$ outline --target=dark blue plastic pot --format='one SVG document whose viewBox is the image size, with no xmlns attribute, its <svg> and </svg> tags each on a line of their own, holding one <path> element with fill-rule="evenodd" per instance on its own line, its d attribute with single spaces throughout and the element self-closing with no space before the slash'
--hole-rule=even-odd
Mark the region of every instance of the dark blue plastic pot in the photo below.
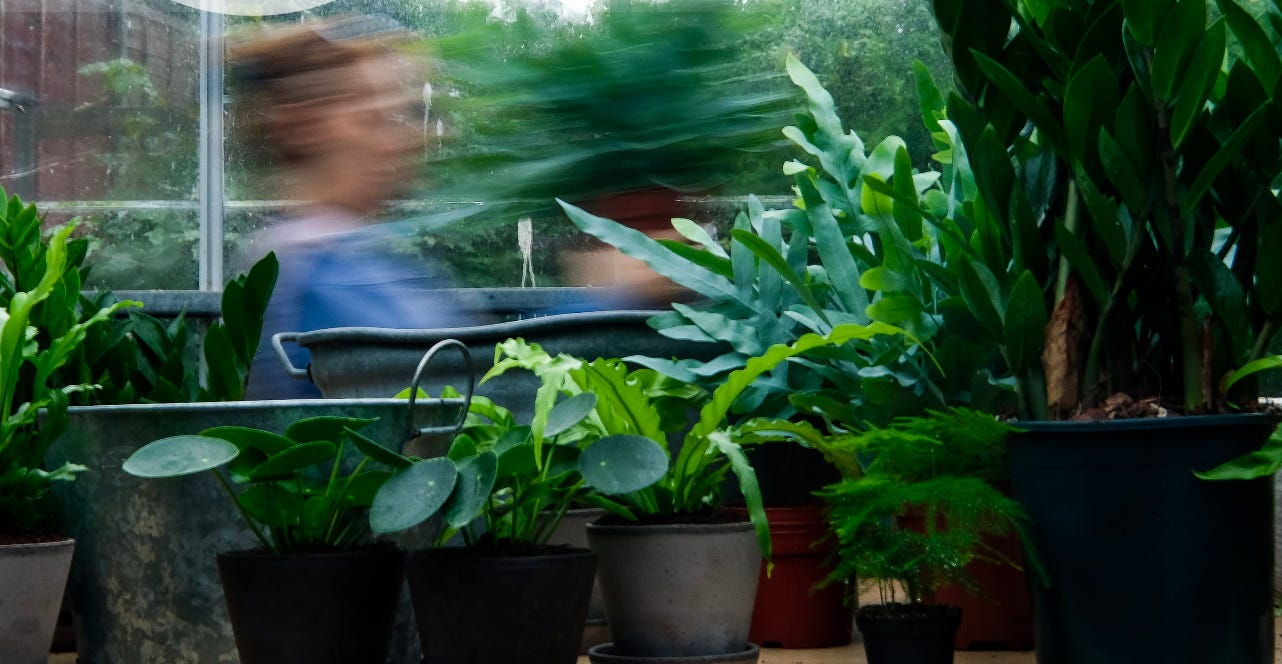
<svg viewBox="0 0 1282 664">
<path fill-rule="evenodd" d="M 1033 583 L 1037 659 L 1040 664 L 1134 664 L 1141 661 L 1168 664 L 1265 664 L 1273 661 L 1272 571 L 1273 567 L 1273 495 L 1271 479 L 1208 482 L 1192 475 L 1260 447 L 1279 421 L 1270 415 L 1251 414 L 1092 422 L 1035 422 L 1018 425 L 1029 430 L 1011 438 L 1012 493 L 1032 515 L 1033 540 L 1049 574 L 1050 588 Z"/>
</svg>

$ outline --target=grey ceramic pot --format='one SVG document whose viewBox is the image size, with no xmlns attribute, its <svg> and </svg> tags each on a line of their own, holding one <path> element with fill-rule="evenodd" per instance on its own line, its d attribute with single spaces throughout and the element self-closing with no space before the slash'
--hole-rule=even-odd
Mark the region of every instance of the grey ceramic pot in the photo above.
<svg viewBox="0 0 1282 664">
<path fill-rule="evenodd" d="M 74 548 L 74 540 L 66 539 L 58 542 L 8 545 L 0 546 L 0 658 L 7 664 L 43 664 L 47 662 Z"/>
<path fill-rule="evenodd" d="M 748 648 L 748 638 L 761 559 L 760 549 L 750 522 L 723 524 L 619 525 L 588 524 L 587 529 L 590 544 L 599 556 L 598 576 L 614 640 L 609 653 L 631 657 L 671 657 L 704 656 L 743 652 Z"/>
<path fill-rule="evenodd" d="M 217 571 L 216 553 L 256 546 L 256 542 L 213 477 L 207 474 L 162 480 L 143 480 L 124 473 L 120 465 L 132 452 L 148 442 L 166 436 L 195 433 L 214 426 L 235 425 L 280 431 L 299 418 L 326 415 L 380 418 L 362 432 L 391 445 L 410 444 L 418 456 L 440 455 L 463 411 L 463 400 L 419 400 L 412 413 L 407 400 L 389 399 L 308 400 L 217 402 L 186 404 L 146 404 L 71 407 L 69 427 L 48 451 L 47 460 L 52 467 L 67 461 L 87 464 L 92 470 L 57 488 L 67 533 L 76 539 L 78 549 L 70 576 L 69 595 L 76 619 L 78 653 L 82 664 L 138 664 L 143 661 L 170 664 L 235 664 L 238 660 Z M 418 646 L 406 592 L 391 663 L 417 661 Z M 407 549 L 426 545 L 434 533 L 428 524 L 399 538 Z M 437 432 L 411 439 L 412 431 L 430 427 Z"/>
</svg>

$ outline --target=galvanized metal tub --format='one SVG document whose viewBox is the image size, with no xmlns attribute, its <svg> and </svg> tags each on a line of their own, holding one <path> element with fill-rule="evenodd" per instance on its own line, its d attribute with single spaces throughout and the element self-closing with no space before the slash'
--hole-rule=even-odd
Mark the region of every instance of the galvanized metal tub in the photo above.
<svg viewBox="0 0 1282 664">
<path fill-rule="evenodd" d="M 67 461 L 88 465 L 92 469 L 59 488 L 66 533 L 78 541 L 69 583 L 69 595 L 76 615 L 79 664 L 137 664 L 144 661 L 171 664 L 238 663 L 218 576 L 215 555 L 221 551 L 252 548 L 257 544 L 214 478 L 206 474 L 165 480 L 143 480 L 123 473 L 120 465 L 136 448 L 161 437 L 198 432 L 212 426 L 237 425 L 279 431 L 300 418 L 327 415 L 380 418 L 365 430 L 377 441 L 410 446 L 410 452 L 424 457 L 442 454 L 465 408 L 463 399 L 419 400 L 413 407 L 404 399 L 304 400 L 90 406 L 69 408 L 70 425 L 50 449 L 47 461 L 55 466 Z M 388 664 L 419 661 L 419 647 L 406 596 Z M 398 538 L 405 548 L 418 548 L 429 542 L 430 525 Z"/>
<path fill-rule="evenodd" d="M 482 375 L 493 366 L 494 345 L 513 337 L 539 344 L 550 354 L 564 353 L 589 360 L 634 355 L 710 359 L 730 348 L 722 344 L 674 340 L 661 335 L 645 322 L 663 311 L 625 310 L 552 315 L 509 322 L 458 328 L 422 329 L 398 329 L 359 327 L 330 328 L 308 332 L 277 334 L 272 340 L 286 373 L 298 379 L 311 379 L 326 397 L 383 397 L 395 395 L 407 387 L 402 377 L 410 375 L 426 349 L 443 340 L 455 339 L 466 345 L 474 355 L 476 375 Z M 532 416 L 533 395 L 540 382 L 530 372 L 514 371 L 476 386 L 476 392 L 513 411 L 519 422 Z M 444 352 L 433 363 L 422 384 L 429 394 L 439 394 L 442 386 L 451 385 L 463 391 L 467 382 L 467 366 L 458 354 Z M 285 343 L 294 343 L 310 351 L 310 365 L 305 368 L 294 367 L 284 351 Z"/>
</svg>

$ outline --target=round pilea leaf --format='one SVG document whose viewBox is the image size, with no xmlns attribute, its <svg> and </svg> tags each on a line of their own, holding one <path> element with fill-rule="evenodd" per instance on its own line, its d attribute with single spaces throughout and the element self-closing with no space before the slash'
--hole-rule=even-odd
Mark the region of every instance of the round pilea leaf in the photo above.
<svg viewBox="0 0 1282 664">
<path fill-rule="evenodd" d="M 664 476 L 668 467 L 668 456 L 660 445 L 647 437 L 627 434 L 618 434 L 602 438 L 584 449 L 578 460 L 578 468 L 587 484 L 607 494 L 623 494 L 639 490 L 649 486 Z"/>
<path fill-rule="evenodd" d="M 433 458 L 415 463 L 410 467 L 395 474 L 382 485 L 375 497 L 369 512 L 370 527 L 376 533 L 388 533 L 407 529 L 421 523 L 437 513 L 449 498 L 458 479 L 458 472 L 454 462 L 447 458 Z"/>
<path fill-rule="evenodd" d="M 479 455 L 469 458 L 457 464 L 458 478 L 454 499 L 446 513 L 446 522 L 451 528 L 463 528 L 478 516 L 489 499 L 496 481 L 498 461 L 494 452 L 487 451 Z"/>
<path fill-rule="evenodd" d="M 549 413 L 547 423 L 544 430 L 544 437 L 553 437 L 567 430 L 585 419 L 594 409 L 598 400 L 595 394 L 586 392 L 569 397 L 555 404 Z"/>
<path fill-rule="evenodd" d="M 145 478 L 159 478 L 185 476 L 216 468 L 236 458 L 239 451 L 233 443 L 220 438 L 192 435 L 180 435 L 154 441 L 135 451 L 123 464 L 123 470 L 132 475 Z"/>
</svg>

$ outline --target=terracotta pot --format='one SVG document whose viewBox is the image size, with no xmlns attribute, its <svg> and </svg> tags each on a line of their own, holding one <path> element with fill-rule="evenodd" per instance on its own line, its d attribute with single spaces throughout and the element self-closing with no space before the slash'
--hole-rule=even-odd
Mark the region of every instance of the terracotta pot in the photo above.
<svg viewBox="0 0 1282 664">
<path fill-rule="evenodd" d="M 834 552 L 835 540 L 816 546 L 828 532 L 823 506 L 766 507 L 772 541 L 774 570 L 768 577 L 764 568 L 760 571 L 749 639 L 762 646 L 795 649 L 836 647 L 848 644 L 852 636 L 854 602 L 849 592 L 853 579 L 819 587 L 831 571 L 828 561 Z"/>
</svg>

